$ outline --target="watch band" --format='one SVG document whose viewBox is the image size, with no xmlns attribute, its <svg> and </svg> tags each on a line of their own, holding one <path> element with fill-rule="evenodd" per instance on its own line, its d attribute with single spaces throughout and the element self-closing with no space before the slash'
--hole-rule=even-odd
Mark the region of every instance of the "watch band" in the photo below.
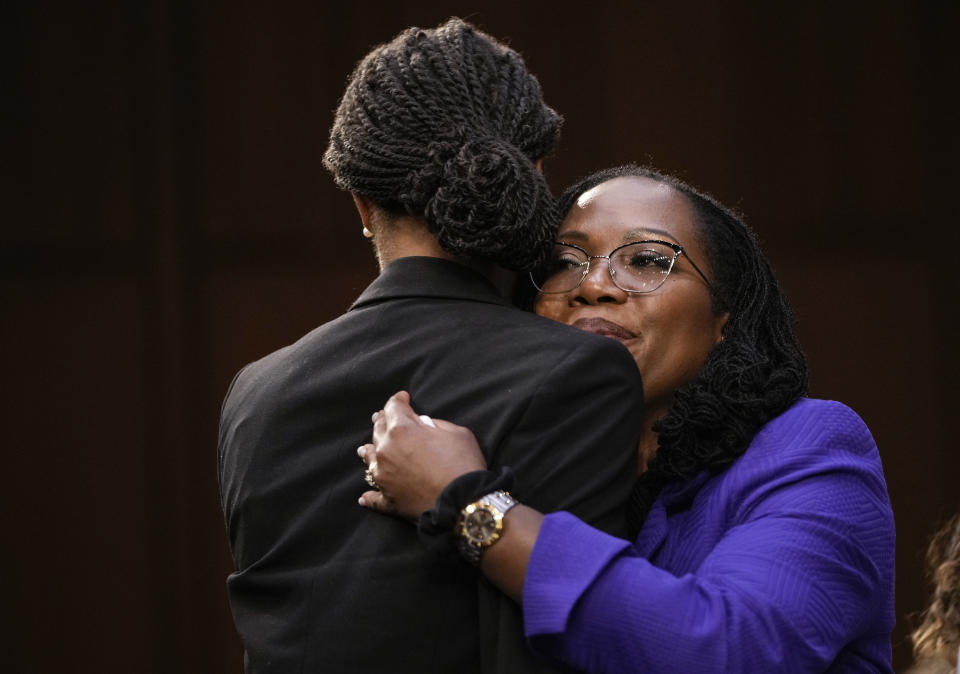
<svg viewBox="0 0 960 674">
<path fill-rule="evenodd" d="M 482 552 L 500 539 L 503 525 L 503 519 L 507 512 L 518 504 L 507 491 L 499 490 L 487 494 L 464 508 L 461 513 L 457 526 L 458 540 L 458 547 L 462 556 L 475 566 L 479 565 Z M 471 534 L 471 524 L 480 528 L 493 527 L 495 529 L 478 536 Z M 477 523 L 484 522 L 482 526 Z"/>
<path fill-rule="evenodd" d="M 501 514 L 501 516 L 505 515 L 512 508 L 519 503 L 506 491 L 502 490 L 496 490 L 480 498 L 478 502 L 494 506 Z"/>
</svg>

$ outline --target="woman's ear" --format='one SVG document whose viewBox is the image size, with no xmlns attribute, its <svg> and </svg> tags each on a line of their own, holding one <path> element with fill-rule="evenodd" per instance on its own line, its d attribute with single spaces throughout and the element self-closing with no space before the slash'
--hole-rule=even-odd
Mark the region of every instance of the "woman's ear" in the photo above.
<svg viewBox="0 0 960 674">
<path fill-rule="evenodd" d="M 353 199 L 361 220 L 363 226 L 364 236 L 367 238 L 372 238 L 372 234 L 377 230 L 372 226 L 374 208 L 373 204 L 369 199 L 357 194 L 352 194 Z M 371 232 L 371 236 L 367 236 L 366 232 Z"/>
<path fill-rule="evenodd" d="M 725 337 L 725 330 L 730 316 L 729 312 L 724 312 L 716 317 L 715 324 L 715 345 L 723 341 Z"/>
</svg>

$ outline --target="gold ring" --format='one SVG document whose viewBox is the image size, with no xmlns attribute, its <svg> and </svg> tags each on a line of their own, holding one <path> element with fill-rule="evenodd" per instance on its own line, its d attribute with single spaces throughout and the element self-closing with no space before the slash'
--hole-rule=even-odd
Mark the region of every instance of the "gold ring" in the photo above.
<svg viewBox="0 0 960 674">
<path fill-rule="evenodd" d="M 367 484 L 374 489 L 379 490 L 380 488 L 375 479 L 373 474 L 373 470 L 376 465 L 376 462 L 374 462 L 365 470 L 364 478 Z"/>
</svg>

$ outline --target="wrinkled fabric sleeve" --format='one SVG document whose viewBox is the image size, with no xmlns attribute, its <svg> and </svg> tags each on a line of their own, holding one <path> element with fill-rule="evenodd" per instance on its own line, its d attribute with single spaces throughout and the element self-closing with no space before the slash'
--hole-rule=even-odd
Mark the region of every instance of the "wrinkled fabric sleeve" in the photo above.
<svg viewBox="0 0 960 674">
<path fill-rule="evenodd" d="M 548 370 L 507 439 L 490 457 L 490 468 L 506 465 L 512 467 L 516 476 L 513 494 L 518 500 L 541 511 L 570 510 L 601 530 L 621 536 L 626 533 L 625 500 L 636 479 L 637 439 L 642 403 L 640 376 L 631 355 L 617 342 L 601 338 L 579 346 Z M 480 584 L 479 607 L 482 670 L 486 674 L 507 674 L 557 671 L 548 659 L 533 658 L 524 639 L 522 617 L 518 606 L 485 580 Z"/>
<path fill-rule="evenodd" d="M 893 593 L 893 524 L 878 454 L 861 421 L 849 412 L 862 428 L 836 434 L 836 423 L 810 424 L 808 420 L 790 429 L 789 451 L 773 452 L 747 471 L 741 485 L 709 506 L 726 509 L 731 525 L 699 564 L 681 575 L 654 566 L 625 541 L 600 532 L 567 513 L 546 516 L 528 568 L 523 595 L 525 631 L 534 650 L 588 672 L 802 672 L 827 670 L 844 646 L 864 634 L 880 612 L 892 612 L 885 602 Z M 888 662 L 862 663 L 868 671 L 890 671 Z"/>
<path fill-rule="evenodd" d="M 490 467 L 510 466 L 516 474 L 515 496 L 526 504 L 544 512 L 563 510 L 571 512 L 608 533 L 622 535 L 626 532 L 625 500 L 636 479 L 637 446 L 642 408 L 641 377 L 629 352 L 615 341 L 601 338 L 575 348 L 544 375 L 517 424 L 490 457 Z"/>
</svg>

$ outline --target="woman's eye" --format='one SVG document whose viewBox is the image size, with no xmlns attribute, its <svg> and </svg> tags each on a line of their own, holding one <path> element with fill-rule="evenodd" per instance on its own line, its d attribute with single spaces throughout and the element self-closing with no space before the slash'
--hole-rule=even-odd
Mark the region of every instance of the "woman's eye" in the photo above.
<svg viewBox="0 0 960 674">
<path fill-rule="evenodd" d="M 580 267 L 582 263 L 579 259 L 573 256 L 564 255 L 552 259 L 549 263 L 549 271 L 552 273 L 556 273 Z"/>
<path fill-rule="evenodd" d="M 651 269 L 664 270 L 669 269 L 671 261 L 670 257 L 651 250 L 645 250 L 634 253 L 630 256 L 628 264 L 631 268 L 638 269 Z"/>
</svg>

